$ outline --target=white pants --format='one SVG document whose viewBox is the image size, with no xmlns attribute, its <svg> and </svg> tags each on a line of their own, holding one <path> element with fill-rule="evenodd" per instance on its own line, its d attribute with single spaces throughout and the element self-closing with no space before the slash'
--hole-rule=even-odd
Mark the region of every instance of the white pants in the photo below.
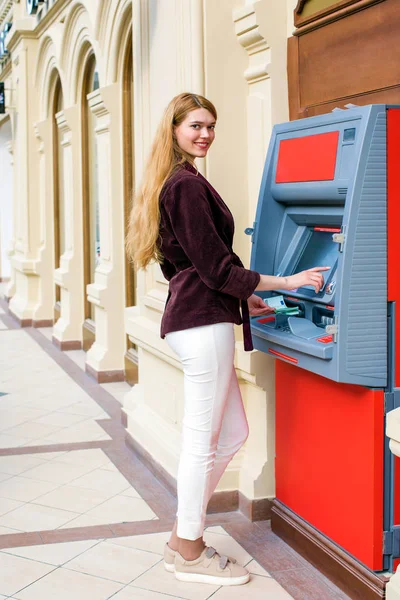
<svg viewBox="0 0 400 600">
<path fill-rule="evenodd" d="M 192 328 L 167 334 L 166 338 L 169 345 L 182 361 L 184 373 L 184 411 L 182 437 L 182 448 L 178 473 L 177 487 L 178 501 L 178 519 L 177 534 L 180 538 L 195 540 L 203 535 L 206 510 L 209 500 L 229 462 L 246 440 L 248 435 L 248 426 L 234 366 L 234 332 L 232 323 L 218 323 L 218 324 Z"/>
</svg>

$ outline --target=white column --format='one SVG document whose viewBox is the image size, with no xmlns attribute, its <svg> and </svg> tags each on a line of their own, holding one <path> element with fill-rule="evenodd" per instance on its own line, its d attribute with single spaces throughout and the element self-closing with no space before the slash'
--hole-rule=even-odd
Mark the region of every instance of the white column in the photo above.
<svg viewBox="0 0 400 600">
<path fill-rule="evenodd" d="M 11 236 L 6 250 L 10 268 L 10 276 L 9 281 L 5 289 L 5 296 L 8 301 L 15 293 L 15 270 L 12 264 L 12 257 L 14 253 L 15 245 L 15 211 L 16 211 L 14 190 L 15 188 L 15 181 L 16 171 L 14 165 L 14 144 L 12 140 L 6 144 L 9 154 L 9 159 L 13 174 L 12 183 L 13 190 L 11 199 L 12 211 L 12 221 Z"/>
<path fill-rule="evenodd" d="M 118 83 L 92 92 L 89 96 L 89 106 L 96 119 L 97 193 L 99 207 L 100 255 L 95 271 L 95 280 L 87 286 L 88 300 L 95 306 L 95 316 L 96 336 L 95 341 L 88 352 L 86 365 L 89 371 L 101 380 L 101 372 L 109 380 L 124 380 L 124 355 L 125 351 L 124 312 L 125 305 L 124 288 L 124 203 L 122 142 L 123 138 L 121 123 L 121 89 Z"/>
<path fill-rule="evenodd" d="M 38 141 L 37 149 L 38 153 L 38 168 L 36 176 L 38 183 L 38 208 L 39 212 L 38 235 L 38 258 L 36 270 L 40 280 L 41 291 L 40 300 L 36 305 L 32 316 L 34 325 L 38 326 L 53 325 L 53 314 L 55 298 L 53 278 L 54 262 L 54 200 L 53 177 L 54 164 L 53 153 L 53 126 L 51 117 L 37 124 L 33 127 Z"/>
<path fill-rule="evenodd" d="M 63 349 L 79 348 L 82 340 L 82 325 L 84 320 L 83 283 L 82 187 L 81 182 L 81 137 L 79 133 L 81 127 L 78 107 L 74 106 L 64 110 L 57 115 L 57 123 L 62 141 L 64 174 L 63 181 L 64 188 L 63 192 L 65 211 L 65 248 L 60 260 L 60 266 L 54 270 L 54 281 L 61 289 L 60 299 L 61 309 L 60 316 L 53 329 L 53 340 Z"/>
<path fill-rule="evenodd" d="M 11 263 L 15 270 L 15 292 L 9 303 L 10 311 L 24 324 L 31 323 L 34 318 L 36 308 L 41 299 L 41 282 L 38 271 L 39 223 L 40 217 L 38 203 L 38 180 L 37 176 L 38 158 L 33 124 L 37 113 L 37 96 L 33 91 L 32 81 L 37 51 L 37 41 L 23 37 L 18 37 L 16 29 L 14 37 L 10 41 L 9 47 L 13 54 L 13 86 L 15 90 L 15 109 L 17 113 L 15 120 L 15 157 L 14 161 L 16 172 L 14 192 L 15 208 L 15 242 L 11 259 Z M 16 48 L 13 44 L 19 39 Z"/>
</svg>

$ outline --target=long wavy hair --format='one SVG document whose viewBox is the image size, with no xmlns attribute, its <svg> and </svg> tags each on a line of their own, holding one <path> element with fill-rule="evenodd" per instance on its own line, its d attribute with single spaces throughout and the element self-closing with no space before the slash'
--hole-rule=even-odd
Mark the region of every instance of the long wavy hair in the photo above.
<svg viewBox="0 0 400 600">
<path fill-rule="evenodd" d="M 159 236 L 160 218 L 159 196 L 165 183 L 175 170 L 186 161 L 193 162 L 193 158 L 179 147 L 174 134 L 174 127 L 179 126 L 190 112 L 199 108 L 206 108 L 217 121 L 217 113 L 213 104 L 203 96 L 187 93 L 182 93 L 173 98 L 166 109 L 155 136 L 141 184 L 134 197 L 130 215 L 130 219 L 126 241 L 126 247 L 128 255 L 133 262 L 136 268 L 146 268 L 151 261 L 162 262 L 163 258 L 161 253 Z"/>
</svg>

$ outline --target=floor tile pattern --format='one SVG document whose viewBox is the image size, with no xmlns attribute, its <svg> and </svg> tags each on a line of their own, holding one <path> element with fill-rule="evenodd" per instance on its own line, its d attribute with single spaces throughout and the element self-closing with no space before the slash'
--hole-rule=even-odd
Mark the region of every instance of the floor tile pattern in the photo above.
<svg viewBox="0 0 400 600">
<path fill-rule="evenodd" d="M 99 385 L 85 373 L 85 355 L 83 351 L 60 352 L 52 343 L 52 328 L 21 329 L 7 313 L 7 305 L 0 301 L 0 334 L 7 343 L 3 343 L 0 363 L 0 600 L 109 600 L 231 600 L 248 598 L 252 600 L 347 600 L 346 596 L 271 532 L 268 522 L 251 523 L 238 512 L 214 514 L 207 516 L 206 542 L 246 566 L 251 574 L 251 582 L 245 586 L 230 588 L 178 582 L 163 566 L 163 548 L 174 520 L 176 501 L 125 445 L 119 410 L 129 387 L 125 382 Z"/>
</svg>

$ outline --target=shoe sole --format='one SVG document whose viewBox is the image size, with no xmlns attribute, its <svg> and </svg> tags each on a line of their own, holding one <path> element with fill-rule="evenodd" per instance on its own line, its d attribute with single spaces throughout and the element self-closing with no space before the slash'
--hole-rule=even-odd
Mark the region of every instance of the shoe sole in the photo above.
<svg viewBox="0 0 400 600">
<path fill-rule="evenodd" d="M 223 586 L 229 586 L 242 585 L 248 583 L 250 578 L 250 574 L 245 575 L 240 577 L 221 577 L 202 574 L 196 573 L 192 573 L 175 571 L 175 577 L 180 581 L 188 582 L 193 583 L 206 583 L 214 585 Z"/>
<path fill-rule="evenodd" d="M 171 573 L 175 573 L 175 565 L 173 564 L 168 563 L 164 561 L 164 566 L 165 570 Z"/>
</svg>

